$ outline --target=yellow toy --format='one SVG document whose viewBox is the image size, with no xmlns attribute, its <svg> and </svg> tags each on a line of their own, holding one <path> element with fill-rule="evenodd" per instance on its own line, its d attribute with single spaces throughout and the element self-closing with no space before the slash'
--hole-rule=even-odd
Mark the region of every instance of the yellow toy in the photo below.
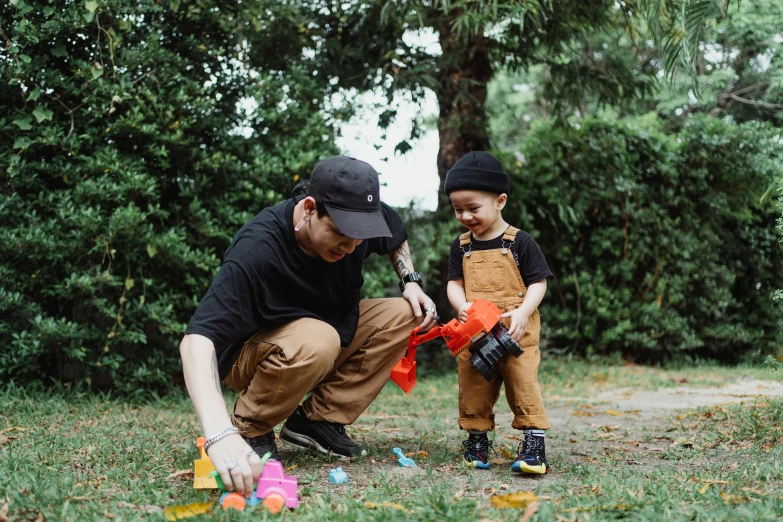
<svg viewBox="0 0 783 522">
<path fill-rule="evenodd" d="M 201 458 L 194 461 L 195 468 L 194 477 L 194 482 L 193 487 L 196 489 L 217 489 L 218 485 L 215 479 L 210 474 L 216 470 L 204 448 L 206 441 L 205 437 L 198 437 L 196 444 L 199 447 Z"/>
</svg>

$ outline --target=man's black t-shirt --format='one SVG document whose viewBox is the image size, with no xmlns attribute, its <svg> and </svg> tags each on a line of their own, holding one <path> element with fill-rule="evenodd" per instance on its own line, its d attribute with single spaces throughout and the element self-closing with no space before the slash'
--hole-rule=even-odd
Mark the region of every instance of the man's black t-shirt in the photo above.
<svg viewBox="0 0 783 522">
<path fill-rule="evenodd" d="M 223 265 L 190 321 L 185 334 L 198 334 L 210 339 L 215 346 L 221 380 L 227 375 L 246 341 L 256 332 L 262 329 L 273 328 L 304 317 L 319 319 L 333 326 L 339 335 L 342 347 L 350 344 L 358 327 L 360 291 L 363 284 L 362 267 L 364 261 L 371 253 L 388 254 L 407 240 L 407 232 L 397 212 L 382 203 L 381 209 L 393 237 L 364 240 L 354 251 L 339 261 L 331 263 L 306 255 L 296 241 L 293 228 L 293 210 L 298 200 L 288 200 L 260 212 L 239 231 L 225 254 Z"/>
<path fill-rule="evenodd" d="M 505 245 L 513 255 L 525 286 L 527 287 L 552 275 L 544 255 L 530 234 L 520 230 L 517 234 L 513 243 L 509 245 L 507 241 L 502 241 L 503 233 L 491 240 L 481 241 L 471 237 L 470 250 L 474 251 L 494 249 L 501 249 Z M 448 281 L 463 279 L 463 256 L 467 246 L 461 248 L 458 237 L 451 245 L 449 260 L 448 275 Z"/>
</svg>

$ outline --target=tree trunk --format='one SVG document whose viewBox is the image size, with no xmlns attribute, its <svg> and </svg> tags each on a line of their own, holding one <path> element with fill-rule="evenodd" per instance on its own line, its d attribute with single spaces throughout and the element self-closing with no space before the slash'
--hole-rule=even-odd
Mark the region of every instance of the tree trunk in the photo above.
<svg viewBox="0 0 783 522">
<path fill-rule="evenodd" d="M 436 25 L 440 38 L 442 53 L 439 60 L 437 73 L 440 86 L 437 95 L 439 106 L 439 149 L 437 160 L 439 179 L 437 221 L 444 222 L 453 219 L 450 201 L 443 191 L 447 172 L 461 156 L 469 152 L 487 150 L 489 146 L 488 128 L 485 104 L 487 93 L 487 84 L 493 73 L 486 40 L 482 32 L 469 40 L 452 32 L 452 17 L 440 19 Z M 442 316 L 451 309 L 446 294 L 446 280 L 448 265 L 448 256 L 442 256 L 436 267 L 442 287 L 431 294 Z M 450 243 L 454 237 L 437 239 Z"/>
<path fill-rule="evenodd" d="M 489 146 L 485 105 L 487 93 L 487 84 L 493 74 L 485 37 L 480 34 L 468 42 L 454 33 L 451 27 L 451 19 L 443 19 L 438 27 L 442 54 L 438 64 L 438 76 L 440 87 L 437 96 L 439 104 L 439 151 L 437 159 L 438 172 L 440 177 L 438 207 L 439 211 L 450 207 L 450 202 L 443 192 L 443 188 L 447 172 L 459 158 L 468 152 L 486 150 Z"/>
</svg>

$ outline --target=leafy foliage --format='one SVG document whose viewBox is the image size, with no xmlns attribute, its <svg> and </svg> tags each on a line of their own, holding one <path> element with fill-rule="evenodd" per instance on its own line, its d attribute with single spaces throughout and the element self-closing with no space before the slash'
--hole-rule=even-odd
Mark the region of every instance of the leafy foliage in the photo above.
<svg viewBox="0 0 783 522">
<path fill-rule="evenodd" d="M 0 279 L 0 335 L 5 345 L 0 354 L 0 379 L 83 378 L 129 391 L 141 386 L 165 387 L 179 370 L 177 345 L 185 325 L 220 264 L 220 256 L 236 230 L 262 208 L 283 199 L 299 176 L 309 172 L 318 158 L 334 152 L 333 133 L 321 104 L 326 79 L 313 74 L 314 61 L 301 51 L 307 42 L 299 12 L 275 1 L 217 4 L 207 1 L 149 0 L 51 3 L 43 0 L 15 0 L 0 4 L 0 107 L 0 178 Z"/>
<path fill-rule="evenodd" d="M 573 136 L 543 125 L 522 145 L 523 160 L 507 154 L 505 163 L 514 167 L 512 194 L 506 219 L 531 231 L 547 256 L 555 277 L 543 309 L 549 346 L 583 354 L 619 352 L 635 360 L 660 360 L 676 357 L 709 357 L 731 362 L 748 355 L 773 352 L 783 339 L 783 320 L 772 297 L 783 270 L 775 233 L 775 209 L 759 203 L 759 197 L 781 168 L 783 149 L 767 125 L 756 123 L 737 125 L 708 118 L 694 118 L 680 131 L 670 133 L 653 117 L 627 122 L 587 121 Z"/>
</svg>

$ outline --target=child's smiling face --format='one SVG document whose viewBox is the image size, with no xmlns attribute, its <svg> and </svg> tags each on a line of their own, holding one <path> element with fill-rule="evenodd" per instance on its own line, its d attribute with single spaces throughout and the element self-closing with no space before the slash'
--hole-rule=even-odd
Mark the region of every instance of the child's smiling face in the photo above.
<svg viewBox="0 0 783 522">
<path fill-rule="evenodd" d="M 507 200 L 506 194 L 495 194 L 487 192 L 474 190 L 456 190 L 449 194 L 450 199 L 457 219 L 461 224 L 468 228 L 477 239 L 491 239 L 500 233 L 505 227 L 505 223 L 502 218 L 501 212 L 505 205 Z"/>
</svg>

